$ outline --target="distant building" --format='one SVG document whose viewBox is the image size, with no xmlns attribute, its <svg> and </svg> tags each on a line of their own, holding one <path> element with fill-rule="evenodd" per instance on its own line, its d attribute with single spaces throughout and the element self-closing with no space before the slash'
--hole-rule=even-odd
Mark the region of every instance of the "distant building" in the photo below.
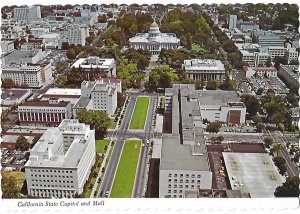
<svg viewBox="0 0 300 214">
<path fill-rule="evenodd" d="M 92 167 L 95 162 L 96 153 L 95 148 L 95 130 L 90 130 L 89 126 L 79 122 L 78 120 L 72 120 L 64 119 L 58 127 L 47 129 L 43 135 L 31 150 L 29 159 L 25 166 L 26 179 L 28 192 L 29 196 L 52 198 L 73 198 L 76 194 L 80 194 L 84 191 L 84 186 L 89 177 Z"/>
<path fill-rule="evenodd" d="M 1 79 L 10 78 L 16 83 L 20 85 L 26 85 L 29 87 L 39 88 L 44 84 L 50 82 L 53 78 L 52 76 L 51 63 L 44 63 L 46 64 L 36 65 L 27 65 L 7 66 L 3 67 L 2 72 Z"/>
<path fill-rule="evenodd" d="M 290 88 L 299 88 L 299 70 L 298 65 L 280 65 L 278 72 L 278 76 L 285 81 L 287 86 Z"/>
<path fill-rule="evenodd" d="M 292 120 L 292 124 L 298 126 L 299 122 L 299 117 L 300 109 L 299 107 L 296 107 L 291 109 L 292 110 L 292 114 L 291 116 Z"/>
<path fill-rule="evenodd" d="M 253 77 L 255 75 L 259 76 L 260 77 L 269 77 L 267 78 L 273 77 L 277 77 L 277 72 L 276 68 L 257 67 L 252 67 L 244 66 L 243 69 L 246 75 L 246 78 Z"/>
<path fill-rule="evenodd" d="M 168 95 L 168 102 L 170 102 L 172 107 L 167 110 L 172 110 L 167 113 L 171 115 L 172 133 L 163 133 L 162 140 L 162 145 L 159 175 L 159 197 L 162 198 L 168 197 L 177 198 L 182 198 L 185 192 L 187 191 L 199 189 L 211 189 L 212 185 L 212 174 L 209 163 L 202 127 L 202 120 L 198 98 L 195 93 L 194 85 L 173 85 L 174 88 L 166 89 L 166 95 Z"/>
<path fill-rule="evenodd" d="M 112 58 L 101 58 L 93 56 L 86 58 L 81 58 L 76 61 L 71 67 L 72 68 L 80 68 L 84 71 L 89 71 L 98 69 L 108 76 L 109 77 L 116 77 L 116 63 L 114 59 Z"/>
<path fill-rule="evenodd" d="M 237 15 L 230 15 L 229 18 L 229 30 L 231 30 L 237 27 Z"/>
<path fill-rule="evenodd" d="M 299 54 L 297 50 L 295 49 L 297 48 L 289 48 L 288 50 L 287 48 L 286 56 L 288 60 L 288 62 L 289 64 L 292 60 L 297 61 L 298 61 Z"/>
<path fill-rule="evenodd" d="M 1 100 L 1 106 L 8 106 L 17 105 L 21 103 L 25 102 L 25 101 L 31 94 L 31 89 L 2 89 Z"/>
<path fill-rule="evenodd" d="M 2 54 L 4 53 L 8 53 L 13 51 L 14 49 L 14 42 L 12 41 L 1 41 L 1 48 Z"/>
<path fill-rule="evenodd" d="M 284 39 L 283 39 L 278 35 L 273 34 L 269 32 L 262 32 L 264 33 L 258 34 L 258 44 L 262 46 L 263 47 L 273 46 L 277 46 L 284 47 Z"/>
<path fill-rule="evenodd" d="M 156 22 L 154 22 L 150 25 L 150 29 L 148 33 L 138 33 L 136 36 L 129 39 L 130 47 L 134 49 L 141 49 L 150 51 L 152 55 L 159 55 L 162 48 L 163 49 L 172 49 L 174 50 L 178 48 L 180 44 L 180 39 L 178 39 L 174 33 L 161 33 L 158 26 Z"/>
<path fill-rule="evenodd" d="M 75 28 L 68 29 L 67 32 L 67 40 L 69 44 L 81 45 L 84 46 L 86 42 L 86 39 L 89 35 L 89 29 L 86 27 L 73 27 Z"/>
<path fill-rule="evenodd" d="M 13 13 L 13 17 L 18 21 L 26 21 L 28 22 L 42 18 L 41 17 L 41 11 L 40 6 L 32 6 L 28 7 L 20 7 L 14 8 Z"/>
<path fill-rule="evenodd" d="M 77 103 L 74 105 L 73 110 L 73 114 L 75 118 L 76 116 L 76 111 L 80 109 L 95 110 L 99 110 L 106 111 L 110 117 L 114 114 L 117 107 L 117 88 L 115 85 L 108 83 L 104 83 L 103 80 L 101 81 L 83 81 L 81 84 L 81 96 Z"/>
<path fill-rule="evenodd" d="M 101 81 L 99 82 L 103 81 L 103 83 L 107 83 L 112 85 L 116 87 L 117 91 L 118 92 L 122 93 L 122 81 L 121 79 L 113 78 L 101 78 L 97 79 Z"/>
<path fill-rule="evenodd" d="M 57 99 L 60 101 L 70 102 L 72 107 L 74 106 L 81 96 L 81 89 L 67 88 L 50 88 L 43 96 L 41 100 L 44 101 L 52 99 Z"/>
<path fill-rule="evenodd" d="M 70 102 L 59 101 L 58 99 L 51 99 L 47 101 L 28 101 L 18 106 L 18 110 L 19 118 L 20 125 L 31 126 L 55 126 L 59 125 L 62 120 L 65 119 L 70 119 L 72 116 L 72 111 Z"/>
<path fill-rule="evenodd" d="M 30 63 L 35 64 L 37 63 L 44 58 L 44 54 L 42 50 L 40 49 L 35 49 L 31 50 L 17 50 L 5 56 L 3 60 L 5 62 L 1 65 L 3 66 L 3 64 L 7 65 L 14 64 L 19 64 Z"/>
<path fill-rule="evenodd" d="M 225 78 L 225 69 L 224 65 L 220 60 L 208 59 L 193 59 L 189 60 L 184 60 L 184 62 L 182 66 L 182 68 L 185 72 L 187 76 L 188 77 L 194 80 L 205 80 L 203 81 L 216 80 L 223 81 Z"/>
<path fill-rule="evenodd" d="M 246 32 L 250 30 L 250 31 L 254 30 L 258 30 L 259 29 L 259 25 L 258 25 L 251 21 L 245 21 L 240 23 L 239 28 L 241 31 Z"/>
</svg>

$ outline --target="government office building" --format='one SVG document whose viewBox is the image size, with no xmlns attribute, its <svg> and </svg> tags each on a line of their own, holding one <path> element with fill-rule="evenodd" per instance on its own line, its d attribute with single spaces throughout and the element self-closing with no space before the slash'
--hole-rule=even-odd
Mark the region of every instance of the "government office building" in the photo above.
<svg viewBox="0 0 300 214">
<path fill-rule="evenodd" d="M 81 194 L 84 189 L 84 185 L 88 179 L 91 172 L 92 167 L 95 162 L 96 153 L 95 146 L 95 131 L 90 129 L 90 126 L 73 119 L 65 119 L 57 128 L 48 128 L 43 135 L 35 145 L 30 152 L 30 156 L 25 166 L 26 179 L 28 191 L 28 195 L 37 197 L 52 198 L 72 198 L 77 194 Z"/>
</svg>

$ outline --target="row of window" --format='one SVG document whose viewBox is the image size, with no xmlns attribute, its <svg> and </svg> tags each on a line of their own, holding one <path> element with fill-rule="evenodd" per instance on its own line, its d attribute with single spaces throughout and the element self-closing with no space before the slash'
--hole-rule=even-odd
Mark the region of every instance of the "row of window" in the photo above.
<svg viewBox="0 0 300 214">
<path fill-rule="evenodd" d="M 183 179 L 181 179 L 180 178 L 179 183 L 183 183 Z M 190 180 L 187 180 L 186 178 L 185 183 L 189 183 L 190 181 Z M 172 179 L 168 179 L 168 182 L 171 183 L 172 181 Z M 177 179 L 174 179 L 173 182 L 176 183 L 177 183 Z M 191 182 L 191 183 L 195 183 L 195 180 L 191 180 Z M 200 184 L 200 180 L 197 180 L 197 184 Z"/>
<path fill-rule="evenodd" d="M 72 173 L 72 171 L 66 170 L 42 170 L 38 169 L 40 170 L 32 169 L 31 168 L 30 172 L 52 172 L 57 173 L 55 172 L 62 173 Z"/>
<path fill-rule="evenodd" d="M 176 174 L 173 174 L 173 177 L 176 178 L 178 177 L 176 176 L 180 176 L 180 178 L 183 178 L 184 176 L 184 174 L 178 174 L 180 175 Z M 197 176 L 195 174 L 191 174 L 191 178 L 195 178 Z M 189 178 L 190 176 L 190 174 L 185 174 L 185 178 Z M 199 174 L 198 173 L 197 178 L 201 178 L 201 175 Z M 172 176 L 171 172 L 168 176 L 168 177 L 172 177 Z"/>
<path fill-rule="evenodd" d="M 52 182 L 66 183 L 73 183 L 72 179 L 71 181 L 59 180 L 34 180 L 33 178 L 32 182 L 49 182 L 54 183 Z"/>
<path fill-rule="evenodd" d="M 48 177 L 46 178 L 52 177 L 67 178 L 73 178 L 73 176 L 66 176 L 62 175 L 64 176 L 58 175 L 41 175 L 33 174 L 30 176 L 35 177 Z M 47 160 L 47 157 L 46 158 Z"/>
<path fill-rule="evenodd" d="M 179 185 L 175 184 L 174 183 L 173 188 L 178 188 L 182 189 L 183 187 L 183 185 Z M 168 186 L 169 189 L 173 187 L 172 186 L 170 183 Z M 191 188 L 194 189 L 195 185 L 191 185 Z M 185 188 L 189 188 L 189 185 L 185 185 Z M 200 189 L 200 185 L 195 186 Z"/>
<path fill-rule="evenodd" d="M 74 188 L 74 186 L 72 185 L 50 185 L 36 184 L 37 185 L 33 184 L 32 185 L 32 186 L 39 187 L 57 187 L 70 188 Z"/>
</svg>

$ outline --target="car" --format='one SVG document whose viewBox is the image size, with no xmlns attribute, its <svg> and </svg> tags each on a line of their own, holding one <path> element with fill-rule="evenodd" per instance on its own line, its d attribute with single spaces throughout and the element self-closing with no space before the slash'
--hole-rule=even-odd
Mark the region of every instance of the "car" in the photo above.
<svg viewBox="0 0 300 214">
<path fill-rule="evenodd" d="M 110 192 L 108 191 L 106 191 L 105 196 L 105 197 L 109 197 Z"/>
</svg>

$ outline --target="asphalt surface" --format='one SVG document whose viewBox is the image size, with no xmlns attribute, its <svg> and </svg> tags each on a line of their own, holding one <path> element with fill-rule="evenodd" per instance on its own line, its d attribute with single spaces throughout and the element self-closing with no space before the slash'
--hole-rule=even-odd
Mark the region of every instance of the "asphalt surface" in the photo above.
<svg viewBox="0 0 300 214">
<path fill-rule="evenodd" d="M 110 193 L 112 188 L 114 179 L 118 165 L 123 147 L 126 137 L 126 133 L 129 126 L 132 115 L 136 101 L 136 97 L 131 97 L 124 116 L 123 121 L 120 128 L 118 132 L 114 132 L 108 137 L 116 137 L 117 139 L 112 153 L 103 178 L 97 197 L 104 197 L 107 191 Z"/>
<path fill-rule="evenodd" d="M 143 196 L 145 192 L 144 187 L 145 189 L 145 179 L 147 167 L 147 165 L 149 158 L 148 156 L 149 152 L 150 142 L 149 140 L 149 145 L 147 142 L 143 143 L 143 144 L 139 158 L 138 166 L 135 180 L 133 193 L 132 196 L 134 198 L 138 198 L 143 197 Z M 150 139 L 151 137 L 152 122 L 154 114 L 155 108 L 155 98 L 151 97 L 149 106 L 148 111 L 148 113 L 146 121 L 144 135 L 144 139 Z"/>
<path fill-rule="evenodd" d="M 287 172 L 288 176 L 299 176 L 299 170 L 298 170 L 296 165 L 295 164 L 291 159 L 291 157 L 288 152 L 285 145 L 286 145 L 286 143 L 284 137 L 282 137 L 278 131 L 273 131 L 275 132 L 268 132 L 269 136 L 271 136 L 274 141 L 274 142 L 278 143 L 282 145 L 282 149 L 278 152 L 278 155 L 282 157 L 286 160 Z"/>
</svg>

